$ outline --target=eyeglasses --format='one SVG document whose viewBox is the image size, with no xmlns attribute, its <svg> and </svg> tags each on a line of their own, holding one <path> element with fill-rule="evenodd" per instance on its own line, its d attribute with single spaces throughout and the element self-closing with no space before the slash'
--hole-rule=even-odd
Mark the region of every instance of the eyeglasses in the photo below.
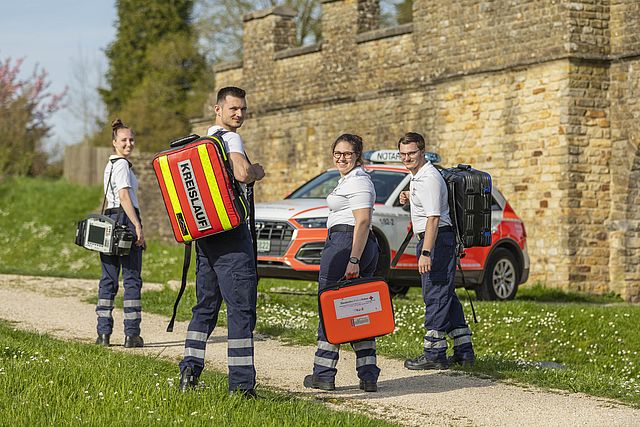
<svg viewBox="0 0 640 427">
<path fill-rule="evenodd" d="M 413 151 L 404 153 L 400 152 L 399 154 L 401 158 L 410 157 L 414 157 L 422 150 L 417 150 Z"/>
<path fill-rule="evenodd" d="M 334 159 L 338 160 L 342 156 L 344 156 L 345 160 L 351 160 L 353 157 L 355 153 L 353 152 L 340 152 L 334 151 L 333 154 Z"/>
</svg>

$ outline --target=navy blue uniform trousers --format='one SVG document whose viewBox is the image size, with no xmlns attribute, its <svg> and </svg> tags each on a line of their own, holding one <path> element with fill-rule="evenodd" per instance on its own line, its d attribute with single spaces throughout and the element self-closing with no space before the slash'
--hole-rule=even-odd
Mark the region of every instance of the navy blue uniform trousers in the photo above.
<svg viewBox="0 0 640 427">
<path fill-rule="evenodd" d="M 98 302 L 96 307 L 97 321 L 97 334 L 111 334 L 113 330 L 113 319 L 112 314 L 115 297 L 118 291 L 120 271 L 122 270 L 124 293 L 124 331 L 126 336 L 139 336 L 141 319 L 141 295 L 142 281 L 141 277 L 142 261 L 142 248 L 133 243 L 129 255 L 121 256 L 100 254 L 102 274 L 99 284 Z M 135 234 L 135 227 L 126 215 L 122 214 L 124 224 Z M 115 220 L 119 219 L 119 214 L 111 214 L 110 218 Z M 134 241 L 138 239 L 136 234 Z"/>
<path fill-rule="evenodd" d="M 197 303 L 192 310 L 192 318 L 186 335 L 184 358 L 180 364 L 181 373 L 186 367 L 191 367 L 195 376 L 199 376 L 204 368 L 206 342 L 216 325 L 220 308 L 224 299 L 227 308 L 229 390 L 244 389 L 254 389 L 256 373 L 254 366 L 253 332 L 256 322 L 257 279 L 252 242 L 247 225 L 242 225 L 229 231 L 196 240 L 196 285 Z"/>
<path fill-rule="evenodd" d="M 454 354 L 461 356 L 473 354 L 473 349 L 471 341 L 471 332 L 465 320 L 462 306 L 455 292 L 456 257 L 455 252 L 455 235 L 453 231 L 445 231 L 439 229 L 432 254 L 431 272 L 421 274 L 422 293 L 425 304 L 425 320 L 424 325 L 426 332 L 424 339 L 424 352 L 428 359 L 446 363 L 447 334 L 453 339 L 454 349 Z M 420 257 L 424 241 L 422 238 L 416 248 L 416 257 Z"/>
<path fill-rule="evenodd" d="M 343 279 L 352 248 L 353 232 L 340 231 L 329 233 L 322 253 L 319 277 L 318 293 Z M 335 345 L 328 342 L 322 323 L 319 321 L 318 334 L 318 347 L 315 354 L 313 372 L 314 376 L 319 379 L 333 381 L 337 372 L 336 366 L 339 358 L 339 345 Z M 350 342 L 356 354 L 356 368 L 359 379 L 370 381 L 377 381 L 380 371 L 376 364 L 376 345 L 375 338 Z M 376 269 L 379 253 L 379 248 L 375 238 L 371 232 L 360 260 L 360 277 L 372 277 Z"/>
</svg>

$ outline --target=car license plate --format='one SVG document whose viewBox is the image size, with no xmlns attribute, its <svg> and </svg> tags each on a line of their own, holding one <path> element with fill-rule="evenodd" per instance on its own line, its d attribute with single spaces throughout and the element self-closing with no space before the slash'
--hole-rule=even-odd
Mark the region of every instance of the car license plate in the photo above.
<svg viewBox="0 0 640 427">
<path fill-rule="evenodd" d="M 260 252 L 269 252 L 270 250 L 270 240 L 260 239 L 258 239 L 257 242 L 257 251 Z"/>
</svg>

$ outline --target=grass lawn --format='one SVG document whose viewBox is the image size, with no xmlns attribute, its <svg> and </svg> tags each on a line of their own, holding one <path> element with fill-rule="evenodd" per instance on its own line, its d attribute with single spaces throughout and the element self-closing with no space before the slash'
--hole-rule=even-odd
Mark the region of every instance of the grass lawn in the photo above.
<svg viewBox="0 0 640 427">
<path fill-rule="evenodd" d="M 516 300 L 509 302 L 474 302 L 481 323 L 470 323 L 478 359 L 476 366 L 470 369 L 474 374 L 615 398 L 640 407 L 640 334 L 637 330 L 640 320 L 640 306 L 625 304 L 614 296 L 598 297 L 547 289 L 527 284 L 520 289 Z M 97 254 L 73 245 L 75 222 L 91 211 L 99 208 L 101 201 L 101 189 L 74 186 L 64 182 L 38 179 L 15 179 L 0 184 L 0 256 L 0 272 L 39 275 L 99 278 L 100 268 Z M 316 284 L 312 282 L 261 279 L 258 306 L 258 331 L 285 339 L 293 343 L 314 344 L 317 325 Z M 397 331 L 377 341 L 380 354 L 400 358 L 413 357 L 420 353 L 424 331 L 422 326 L 424 308 L 418 289 L 413 288 L 406 298 L 394 300 Z M 181 278 L 183 246 L 176 244 L 162 244 L 151 240 L 143 262 L 143 280 L 163 283 Z M 176 292 L 167 288 L 162 291 L 144 293 L 144 310 L 170 316 Z M 189 320 L 191 307 L 195 303 L 193 289 L 189 289 L 183 298 L 178 315 L 178 320 Z M 461 293 L 461 299 L 470 322 L 470 307 L 465 294 Z M 549 369 L 544 362 L 553 362 L 562 365 L 563 369 Z M 221 324 L 226 323 L 223 312 L 220 317 Z M 37 261 L 31 256 L 38 253 Z"/>
<path fill-rule="evenodd" d="M 228 396 L 226 376 L 206 370 L 200 378 L 205 384 L 197 390 L 184 393 L 179 391 L 175 363 L 147 357 L 127 354 L 92 345 L 55 340 L 43 335 L 12 330 L 7 322 L 0 322 L 0 413 L 2 417 L 0 424 L 28 426 L 43 425 L 132 425 L 141 426 L 178 425 L 193 426 L 214 425 L 237 426 L 390 426 L 394 424 L 352 413 L 331 411 L 321 404 L 261 388 L 258 392 L 261 398 L 249 401 L 243 398 Z"/>
</svg>

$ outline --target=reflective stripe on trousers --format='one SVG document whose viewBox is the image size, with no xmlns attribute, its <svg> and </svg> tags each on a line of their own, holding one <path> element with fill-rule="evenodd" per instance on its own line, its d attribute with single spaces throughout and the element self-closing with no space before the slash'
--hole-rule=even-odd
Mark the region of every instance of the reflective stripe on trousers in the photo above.
<svg viewBox="0 0 640 427">
<path fill-rule="evenodd" d="M 469 327 L 465 327 L 461 328 L 457 328 L 449 332 L 448 335 L 453 339 L 454 353 L 466 353 L 468 346 L 465 345 L 467 344 L 471 345 L 472 342 L 471 337 L 472 333 Z"/>
</svg>

